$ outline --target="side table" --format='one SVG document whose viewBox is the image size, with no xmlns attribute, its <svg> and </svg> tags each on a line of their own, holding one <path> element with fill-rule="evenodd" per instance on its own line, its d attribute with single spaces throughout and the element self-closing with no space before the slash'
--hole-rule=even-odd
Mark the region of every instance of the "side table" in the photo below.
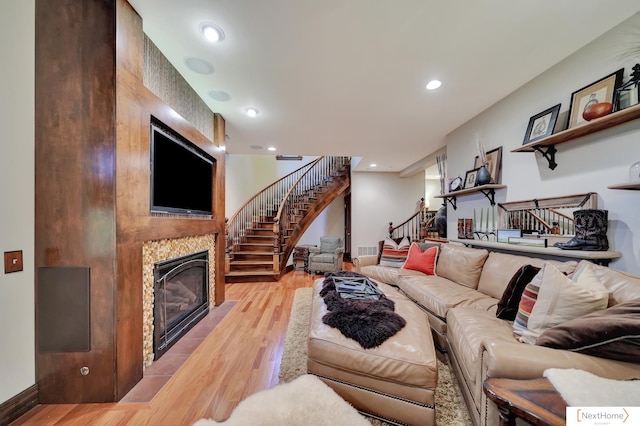
<svg viewBox="0 0 640 426">
<path fill-rule="evenodd" d="M 301 245 L 294 247 L 293 258 L 293 262 L 294 270 L 298 271 L 301 270 L 308 273 L 308 263 L 309 247 L 317 247 L 314 245 Z"/>
<path fill-rule="evenodd" d="M 517 418 L 521 418 L 534 425 L 543 426 L 565 426 L 566 403 L 547 378 L 542 378 L 527 380 L 521 380 L 498 378 L 488 378 L 483 385 L 484 392 L 490 400 L 497 404 L 500 414 L 500 426 L 515 426 Z"/>
</svg>

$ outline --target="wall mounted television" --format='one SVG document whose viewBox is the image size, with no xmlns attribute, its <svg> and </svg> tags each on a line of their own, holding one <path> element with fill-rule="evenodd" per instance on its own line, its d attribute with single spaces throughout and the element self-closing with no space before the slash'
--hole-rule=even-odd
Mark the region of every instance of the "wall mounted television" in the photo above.
<svg viewBox="0 0 640 426">
<path fill-rule="evenodd" d="M 197 146 L 165 127 L 152 123 L 150 135 L 151 147 L 151 212 L 190 215 L 211 216 L 213 211 L 213 187 L 215 159 Z"/>
</svg>

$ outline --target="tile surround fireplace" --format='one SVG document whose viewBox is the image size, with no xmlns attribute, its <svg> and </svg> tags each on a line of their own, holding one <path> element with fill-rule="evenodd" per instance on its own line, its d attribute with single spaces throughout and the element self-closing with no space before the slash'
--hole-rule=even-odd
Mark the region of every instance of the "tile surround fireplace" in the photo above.
<svg viewBox="0 0 640 426">
<path fill-rule="evenodd" d="M 199 307 L 193 318 L 186 318 L 188 322 L 181 327 L 186 327 L 189 321 L 194 321 L 197 316 L 203 317 L 214 304 L 213 296 L 215 293 L 214 289 L 215 255 L 214 235 L 199 236 L 144 242 L 143 247 L 143 366 L 147 367 L 174 343 L 173 337 L 169 338 L 169 345 L 163 345 L 158 353 L 154 340 L 158 339 L 155 326 L 156 316 L 155 310 L 156 284 L 158 278 L 154 272 L 154 266 L 169 264 L 177 259 L 185 258 L 189 261 L 194 260 L 193 256 L 201 254 L 209 259 L 206 269 L 208 276 L 208 288 L 204 299 L 205 305 Z M 194 292 L 189 284 L 183 294 L 189 298 L 188 292 Z M 174 264 L 167 272 L 174 267 L 181 268 Z M 172 272 L 181 272 L 180 268 Z"/>
</svg>

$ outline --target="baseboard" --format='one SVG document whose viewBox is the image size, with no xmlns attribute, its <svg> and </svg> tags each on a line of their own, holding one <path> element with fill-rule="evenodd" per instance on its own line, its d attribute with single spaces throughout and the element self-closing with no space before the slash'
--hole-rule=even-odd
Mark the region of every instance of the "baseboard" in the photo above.
<svg viewBox="0 0 640 426">
<path fill-rule="evenodd" d="M 33 408 L 38 404 L 38 387 L 36 383 L 22 392 L 10 399 L 0 405 L 0 426 L 6 426 Z"/>
</svg>

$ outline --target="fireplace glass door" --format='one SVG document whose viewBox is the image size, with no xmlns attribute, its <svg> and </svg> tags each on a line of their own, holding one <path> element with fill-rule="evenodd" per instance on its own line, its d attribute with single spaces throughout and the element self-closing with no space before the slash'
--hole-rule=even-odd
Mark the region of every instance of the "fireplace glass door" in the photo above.
<svg viewBox="0 0 640 426">
<path fill-rule="evenodd" d="M 204 251 L 158 263 L 154 267 L 154 359 L 157 359 L 172 346 L 175 342 L 209 312 L 208 300 L 208 252 Z"/>
</svg>

